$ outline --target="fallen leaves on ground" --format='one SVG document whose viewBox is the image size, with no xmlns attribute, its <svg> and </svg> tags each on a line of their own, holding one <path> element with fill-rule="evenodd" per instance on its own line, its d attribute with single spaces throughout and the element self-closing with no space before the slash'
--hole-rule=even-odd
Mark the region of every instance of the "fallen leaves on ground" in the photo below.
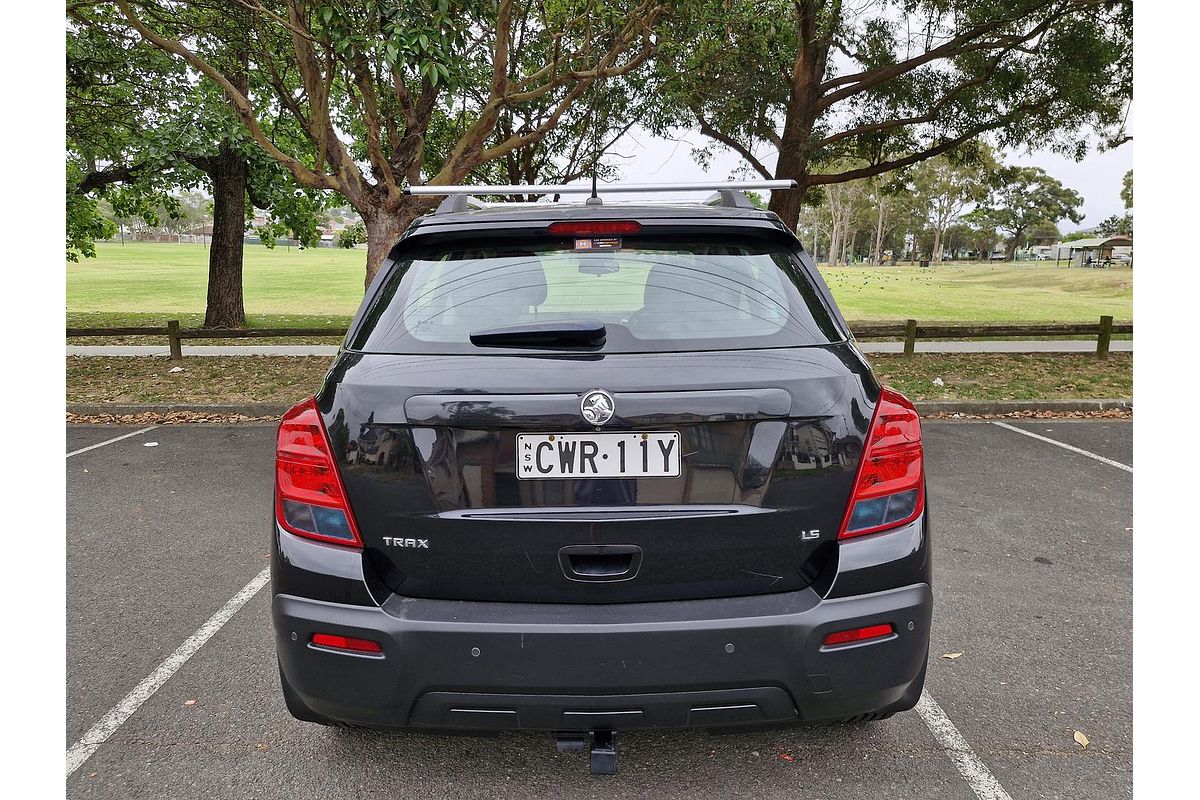
<svg viewBox="0 0 1200 800">
<path fill-rule="evenodd" d="M 1080 731 L 1076 730 L 1073 737 L 1076 742 L 1080 745 L 1081 749 L 1087 749 L 1090 743 L 1090 741 L 1087 736 Z"/>
<path fill-rule="evenodd" d="M 999 414 L 969 414 L 958 412 L 940 412 L 928 414 L 922 414 L 922 419 L 1006 419 L 1010 418 L 1015 419 L 1132 419 L 1133 415 L 1132 407 L 1089 411 L 1062 411 L 1052 410 L 1030 411 L 1016 411 Z"/>
<path fill-rule="evenodd" d="M 941 658 L 953 660 L 959 658 L 964 654 L 961 652 L 954 652 L 952 653 L 947 653 L 942 655 Z"/>
<path fill-rule="evenodd" d="M 252 416 L 230 413 L 176 411 L 174 412 L 146 412 L 135 414 L 92 414 L 88 415 L 71 413 L 66 413 L 66 423 L 73 424 L 135 425 L 165 425 L 202 423 L 219 424 L 242 423 L 277 423 L 279 418 L 275 416 Z"/>
</svg>

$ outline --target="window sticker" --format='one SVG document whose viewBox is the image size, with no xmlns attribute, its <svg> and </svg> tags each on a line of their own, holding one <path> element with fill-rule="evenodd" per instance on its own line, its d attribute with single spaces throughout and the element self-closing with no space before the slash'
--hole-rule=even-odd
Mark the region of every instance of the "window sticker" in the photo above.
<svg viewBox="0 0 1200 800">
<path fill-rule="evenodd" d="M 602 237 L 600 238 L 575 238 L 574 250 L 617 250 L 622 248 L 622 237 Z"/>
</svg>

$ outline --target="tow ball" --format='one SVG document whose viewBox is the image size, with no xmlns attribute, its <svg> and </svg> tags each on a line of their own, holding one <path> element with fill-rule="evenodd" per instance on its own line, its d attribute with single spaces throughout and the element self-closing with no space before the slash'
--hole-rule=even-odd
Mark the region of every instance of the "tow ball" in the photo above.
<svg viewBox="0 0 1200 800">
<path fill-rule="evenodd" d="M 594 775 L 612 775 L 617 773 L 617 756 L 615 742 L 615 730 L 596 730 L 591 732 L 590 761 L 590 772 Z M 557 751 L 561 753 L 572 752 L 584 752 L 586 744 L 586 736 L 581 732 L 560 732 L 555 734 Z"/>
</svg>

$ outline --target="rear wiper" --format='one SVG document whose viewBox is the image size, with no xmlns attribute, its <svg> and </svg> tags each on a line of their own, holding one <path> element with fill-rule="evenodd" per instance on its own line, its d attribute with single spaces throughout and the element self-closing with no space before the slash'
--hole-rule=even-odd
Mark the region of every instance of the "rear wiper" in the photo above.
<svg viewBox="0 0 1200 800">
<path fill-rule="evenodd" d="M 581 319 L 577 320 L 558 320 L 525 323 L 475 331 L 470 334 L 470 341 L 476 346 L 540 346 L 603 345 L 606 338 L 605 324 L 596 320 Z"/>
</svg>

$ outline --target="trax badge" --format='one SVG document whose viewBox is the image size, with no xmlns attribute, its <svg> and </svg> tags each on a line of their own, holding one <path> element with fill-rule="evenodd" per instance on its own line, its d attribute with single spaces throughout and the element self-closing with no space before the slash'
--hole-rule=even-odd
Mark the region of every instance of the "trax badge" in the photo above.
<svg viewBox="0 0 1200 800">
<path fill-rule="evenodd" d="M 581 413 L 584 419 L 590 424 L 599 426 L 608 422 L 613 416 L 615 412 L 615 401 L 611 394 L 601 389 L 586 392 L 581 402 Z"/>
<path fill-rule="evenodd" d="M 428 540 L 426 539 L 403 538 L 397 537 L 383 537 L 384 546 L 412 548 L 415 549 L 429 549 Z"/>
</svg>

